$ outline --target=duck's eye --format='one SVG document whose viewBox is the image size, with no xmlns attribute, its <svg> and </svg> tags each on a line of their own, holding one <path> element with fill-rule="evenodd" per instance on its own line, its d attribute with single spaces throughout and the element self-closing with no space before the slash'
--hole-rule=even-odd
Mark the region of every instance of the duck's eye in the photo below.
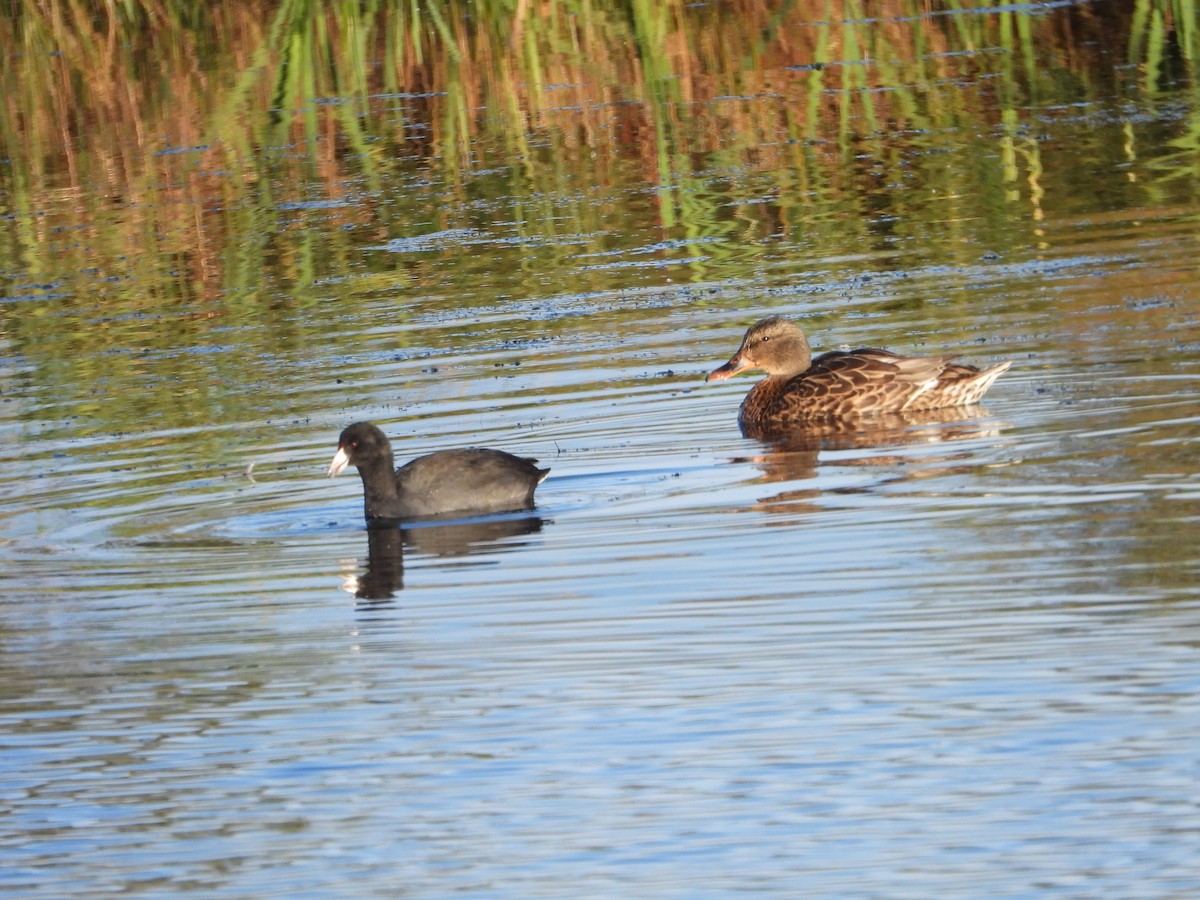
<svg viewBox="0 0 1200 900">
<path fill-rule="evenodd" d="M 771 337 L 769 335 L 767 336 L 762 336 L 760 340 L 763 343 L 770 341 Z"/>
</svg>

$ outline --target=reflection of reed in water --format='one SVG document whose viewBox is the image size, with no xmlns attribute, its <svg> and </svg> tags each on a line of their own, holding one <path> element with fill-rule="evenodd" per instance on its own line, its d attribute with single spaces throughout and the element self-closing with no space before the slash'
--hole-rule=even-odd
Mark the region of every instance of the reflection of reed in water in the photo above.
<svg viewBox="0 0 1200 900">
<path fill-rule="evenodd" d="M 609 186 L 636 177 L 635 191 L 656 186 L 657 225 L 723 234 L 730 202 L 767 234 L 798 220 L 815 258 L 846 244 L 845 226 L 838 217 L 804 215 L 814 188 L 836 203 L 870 204 L 882 185 L 904 183 L 913 189 L 886 194 L 937 248 L 930 230 L 990 221 L 924 213 L 911 156 L 929 152 L 919 135 L 989 132 L 1003 114 L 1004 179 L 1013 183 L 1042 169 L 1039 142 L 1022 137 L 1015 97 L 1035 96 L 1048 105 L 1076 99 L 1076 86 L 1109 71 L 1117 53 L 1146 70 L 1138 80 L 1153 86 L 1165 59 L 1174 59 L 1193 79 L 1199 52 L 1192 5 L 1184 0 L 1142 0 L 1069 9 L 1005 10 L 950 0 L 934 11 L 908 0 L 875 0 L 869 14 L 830 15 L 823 4 L 770 2 L 602 4 L 607 13 L 576 15 L 572 3 L 473 3 L 439 0 L 421 4 L 195 3 L 184 0 L 132 3 L 9 3 L 0 19 L 0 82 L 10 100 L 9 127 L 0 128 L 0 149 L 15 210 L 58 210 L 71 218 L 54 224 L 87 229 L 92 241 L 24 240 L 30 270 L 81 270 L 155 235 L 156 257 L 188 261 L 188 280 L 154 274 L 169 298 L 193 281 L 218 298 L 228 284 L 261 284 L 260 268 L 328 273 L 361 244 L 358 227 L 413 237 L 413 203 L 430 203 L 425 191 L 405 191 L 400 202 L 367 199 L 385 184 L 405 184 L 426 166 L 453 191 L 492 163 L 488 148 L 545 148 L 542 164 L 522 168 L 511 190 L 517 198 L 557 196 L 564 182 Z M 328 201 L 322 239 L 265 253 L 239 252 L 251 236 L 286 228 L 297 211 L 279 201 L 308 201 L 314 191 Z M 957 197 L 991 195 L 991 166 L 937 167 L 933 187 Z M 580 193 L 566 215 L 580 234 L 609 233 L 606 206 Z M 746 171 L 723 190 L 685 190 L 699 158 Z M 555 241 L 562 219 L 523 216 L 522 235 Z M 122 204 L 121 216 L 112 216 L 113 200 L 161 190 L 174 202 Z M 107 289 L 105 300 L 140 310 L 145 293 Z M 367 197 L 342 202 L 347 183 L 365 184 Z M 757 240 L 724 250 L 761 254 Z M 964 85 L 978 85 L 978 99 L 962 103 Z M 309 150 L 294 153 L 254 152 L 286 145 Z M 946 99 L 930 86 L 955 85 Z M 91 328 L 87 340 L 113 339 Z M 502 115 L 491 97 L 505 97 Z"/>
<path fill-rule="evenodd" d="M 403 587 L 403 549 L 440 557 L 456 557 L 484 551 L 503 539 L 540 532 L 544 521 L 538 516 L 522 516 L 513 518 L 424 524 L 407 527 L 381 525 L 368 528 L 368 556 L 361 563 L 361 572 L 347 577 L 342 587 L 357 598 L 372 601 L 387 600 Z"/>
<path fill-rule="evenodd" d="M 994 421 L 980 421 L 986 414 L 982 407 L 976 405 L 912 412 L 891 413 L 851 420 L 829 420 L 785 428 L 747 424 L 741 426 L 744 435 L 765 445 L 764 452 L 750 457 L 736 458 L 736 462 L 751 461 L 761 468 L 765 483 L 800 481 L 815 477 L 821 451 L 855 450 L 945 443 L 994 435 L 1000 430 Z M 911 457 L 894 454 L 857 456 L 852 459 L 826 459 L 824 465 L 861 467 L 870 466 L 902 467 L 882 483 L 892 483 L 930 477 L 969 468 L 970 454 L 964 452 L 922 457 L 919 466 L 913 466 Z M 755 508 L 777 512 L 817 511 L 822 508 L 813 503 L 822 492 L 814 487 L 781 492 L 757 502 Z M 840 492 L 852 492 L 860 489 L 843 487 Z M 956 460 L 965 461 L 960 467 L 953 464 Z"/>
</svg>

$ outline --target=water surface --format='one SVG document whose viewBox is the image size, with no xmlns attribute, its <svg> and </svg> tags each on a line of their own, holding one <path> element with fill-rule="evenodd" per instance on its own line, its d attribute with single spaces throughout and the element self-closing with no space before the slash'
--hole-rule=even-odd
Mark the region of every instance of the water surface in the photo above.
<svg viewBox="0 0 1200 900">
<path fill-rule="evenodd" d="M 551 60 L 543 84 L 502 80 L 525 61 L 486 56 L 449 83 L 303 94 L 290 143 L 250 142 L 233 154 L 230 121 L 188 120 L 177 105 L 146 110 L 167 145 L 140 151 L 80 132 L 73 162 L 6 134 L 8 212 L 0 312 L 0 746 L 0 891 L 22 896 L 641 896 L 1185 896 L 1200 889 L 1197 545 L 1200 330 L 1195 245 L 1195 83 L 1168 65 L 1151 84 L 1090 4 L 1047 4 L 972 15 L 854 19 L 874 54 L 862 64 L 845 23 L 822 45 L 823 18 L 794 10 L 756 56 L 723 53 L 761 34 L 749 6 L 740 32 L 717 4 L 656 25 L 693 53 Z M 752 378 L 704 385 L 756 317 L 795 316 L 817 348 L 867 345 L 1014 365 L 979 406 L 909 421 L 759 442 L 738 432 L 737 407 Z M 501 446 L 552 467 L 534 514 L 367 535 L 356 477 L 324 478 L 341 427 L 364 418 L 382 425 L 402 460 L 445 446 Z M 241 19 L 212 51 L 217 73 L 265 39 Z M 118 188 L 78 176 L 119 150 L 142 165 Z M 275 107 L 239 96 L 248 136 Z M 583 42 L 607 40 L 606 21 L 578 25 Z M 830 75 L 854 67 L 870 72 L 862 85 Z M 532 23 L 527 40 L 551 41 L 552 26 Z"/>
</svg>

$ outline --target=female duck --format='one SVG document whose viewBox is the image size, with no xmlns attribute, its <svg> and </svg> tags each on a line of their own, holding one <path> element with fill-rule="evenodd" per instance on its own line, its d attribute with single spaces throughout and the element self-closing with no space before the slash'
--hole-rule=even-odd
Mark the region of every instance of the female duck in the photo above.
<svg viewBox="0 0 1200 900">
<path fill-rule="evenodd" d="M 777 316 L 760 320 L 747 331 L 739 349 L 729 361 L 706 376 L 708 382 L 723 380 L 748 369 L 763 369 L 768 376 L 754 386 L 741 405 L 738 422 L 745 427 L 777 427 L 816 420 L 926 410 L 970 404 L 979 400 L 999 375 L 1011 366 L 1008 360 L 984 370 L 952 362 L 946 357 L 907 357 L 874 348 L 827 352 L 813 359 L 805 335 L 795 323 Z"/>
<path fill-rule="evenodd" d="M 538 468 L 534 460 L 515 456 L 503 451 L 479 448 L 444 450 L 420 457 L 393 471 L 393 453 L 389 440 L 379 428 L 369 422 L 358 422 L 344 429 L 339 438 L 338 450 L 329 467 L 328 477 L 336 476 L 349 465 L 357 466 L 363 483 L 366 519 L 407 520 L 423 517 L 530 509 L 534 504 L 534 491 L 551 470 Z"/>
</svg>

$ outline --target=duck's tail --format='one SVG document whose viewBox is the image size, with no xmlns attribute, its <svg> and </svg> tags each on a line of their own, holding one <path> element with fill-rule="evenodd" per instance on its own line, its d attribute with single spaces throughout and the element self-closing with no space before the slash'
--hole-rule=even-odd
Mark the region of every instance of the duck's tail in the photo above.
<svg viewBox="0 0 1200 900">
<path fill-rule="evenodd" d="M 982 371 L 970 366 L 948 363 L 940 375 L 936 385 L 914 397 L 906 409 L 919 410 L 968 405 L 979 401 L 997 378 L 1011 366 L 1011 361 L 1005 361 Z"/>
</svg>

